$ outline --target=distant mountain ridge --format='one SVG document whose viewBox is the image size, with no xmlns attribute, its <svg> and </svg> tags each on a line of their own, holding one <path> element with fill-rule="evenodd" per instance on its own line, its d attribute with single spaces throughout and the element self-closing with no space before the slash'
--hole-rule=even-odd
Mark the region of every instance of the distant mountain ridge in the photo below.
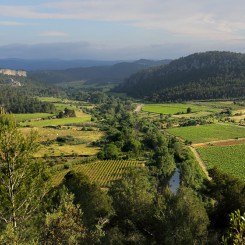
<svg viewBox="0 0 245 245">
<path fill-rule="evenodd" d="M 129 62 L 122 62 L 111 65 L 103 66 L 96 66 L 86 67 L 74 68 L 63 70 L 51 70 L 35 71 L 31 71 L 27 74 L 36 79 L 42 80 L 49 83 L 61 83 L 75 81 L 79 81 L 83 80 L 90 84 L 95 83 L 118 83 L 122 82 L 126 78 L 137 72 L 146 68 L 168 64 L 171 60 L 160 60 L 156 61 L 152 60 L 142 59 L 137 61 Z"/>
<path fill-rule="evenodd" d="M 166 66 L 147 69 L 134 74 L 116 88 L 116 91 L 125 92 L 130 95 L 135 97 L 144 98 L 154 101 L 165 101 L 184 100 L 199 99 L 222 98 L 228 98 L 245 97 L 245 54 L 226 52 L 211 51 L 209 52 L 193 54 L 173 61 Z"/>
</svg>

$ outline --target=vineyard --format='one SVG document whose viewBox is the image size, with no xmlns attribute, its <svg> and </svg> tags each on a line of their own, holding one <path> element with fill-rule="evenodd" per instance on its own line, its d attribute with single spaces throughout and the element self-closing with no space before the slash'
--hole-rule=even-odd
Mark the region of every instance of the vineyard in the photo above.
<svg viewBox="0 0 245 245">
<path fill-rule="evenodd" d="M 223 146 L 212 146 L 199 148 L 197 149 L 201 157 L 208 167 L 209 168 L 211 168 L 215 166 L 221 170 L 237 177 L 244 181 L 245 181 L 245 144 L 241 144 L 243 145 Z"/>
<path fill-rule="evenodd" d="M 68 171 L 73 170 L 77 172 L 82 172 L 88 176 L 92 182 L 96 182 L 97 183 L 102 187 L 108 187 L 111 182 L 115 180 L 121 179 L 123 175 L 127 170 L 130 167 L 143 166 L 142 162 L 135 161 L 117 160 L 106 160 L 102 161 L 98 161 L 91 163 L 87 164 L 83 164 L 77 165 L 67 170 L 60 172 L 52 178 L 52 185 L 55 186 L 61 183 L 65 175 Z"/>
<path fill-rule="evenodd" d="M 184 127 L 172 128 L 167 130 L 169 133 L 182 138 L 182 139 L 191 141 L 194 143 L 208 142 L 213 141 L 229 139 L 241 138 L 245 137 L 245 128 L 235 126 L 231 125 L 213 124 L 210 124 L 208 125 L 194 126 Z"/>
</svg>

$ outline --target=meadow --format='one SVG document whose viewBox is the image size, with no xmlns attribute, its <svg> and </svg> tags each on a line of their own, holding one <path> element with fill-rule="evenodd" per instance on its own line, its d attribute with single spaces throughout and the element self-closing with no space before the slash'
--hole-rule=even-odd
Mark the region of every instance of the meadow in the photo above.
<svg viewBox="0 0 245 245">
<path fill-rule="evenodd" d="M 167 132 L 171 134 L 186 140 L 196 143 L 215 141 L 228 139 L 243 138 L 245 137 L 245 128 L 232 125 L 214 124 L 206 124 L 208 125 L 193 126 L 183 127 L 179 127 L 168 129 L 167 128 Z"/>
<path fill-rule="evenodd" d="M 30 126 L 31 127 L 45 127 L 50 126 L 67 125 L 78 124 L 86 122 L 88 122 L 91 120 L 91 116 L 89 115 L 87 115 L 83 117 L 76 117 L 62 118 L 58 118 L 54 119 L 44 120 L 29 122 L 21 122 L 19 125 L 22 127 Z"/>
<path fill-rule="evenodd" d="M 191 116 L 192 113 L 200 112 L 200 111 L 213 112 L 218 112 L 221 110 L 219 109 L 204 105 L 198 105 L 190 103 L 183 104 L 177 103 L 166 103 L 164 104 L 145 104 L 142 109 L 143 111 L 155 113 L 164 114 L 186 114 L 187 112 L 187 108 L 191 108 L 191 112 L 193 112 L 188 114 Z"/>
<path fill-rule="evenodd" d="M 224 146 L 212 146 L 197 148 L 197 150 L 199 153 L 201 157 L 209 169 L 210 168 L 216 167 L 221 170 L 239 178 L 245 182 L 245 144 L 240 144 L 242 145 Z"/>
<path fill-rule="evenodd" d="M 27 114 L 13 114 L 13 115 L 15 118 L 17 122 L 19 122 L 35 119 L 39 118 L 39 119 L 43 118 L 47 118 L 53 116 L 54 116 L 54 114 L 44 113 L 29 113 Z"/>
<path fill-rule="evenodd" d="M 66 170 L 64 170 L 53 176 L 52 181 L 52 185 L 55 186 L 61 183 L 65 175 L 68 171 L 73 170 L 77 172 L 81 172 L 88 176 L 92 182 L 96 182 L 97 183 L 102 187 L 108 187 L 112 181 L 116 180 L 121 179 L 123 175 L 127 170 L 130 167 L 143 166 L 143 164 L 137 161 L 117 160 L 106 160 L 102 161 L 97 161 L 90 163 L 77 165 Z"/>
<path fill-rule="evenodd" d="M 96 141 L 101 139 L 104 135 L 104 132 L 98 131 L 85 131 L 81 130 L 81 127 L 77 127 L 73 126 L 66 127 L 62 126 L 61 128 L 57 129 L 53 128 L 49 128 L 35 127 L 34 128 L 24 127 L 20 129 L 25 135 L 31 131 L 29 130 L 36 130 L 39 136 L 39 140 L 41 145 L 38 151 L 33 155 L 36 157 L 43 157 L 47 155 L 50 156 L 63 156 L 80 155 L 78 156 L 85 155 L 94 155 L 101 149 L 98 147 L 90 145 Z M 57 137 L 65 137 L 67 136 L 72 137 L 78 143 L 72 144 L 66 143 L 60 144 L 62 143 L 57 142 Z"/>
</svg>

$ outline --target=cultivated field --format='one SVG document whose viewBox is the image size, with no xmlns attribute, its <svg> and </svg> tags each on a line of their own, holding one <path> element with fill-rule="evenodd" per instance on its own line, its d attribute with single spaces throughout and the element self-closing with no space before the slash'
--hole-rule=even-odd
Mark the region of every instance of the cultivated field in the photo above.
<svg viewBox="0 0 245 245">
<path fill-rule="evenodd" d="M 19 125 L 23 127 L 27 126 L 34 127 L 45 127 L 50 126 L 67 125 L 78 124 L 90 121 L 91 120 L 91 116 L 89 115 L 82 117 L 74 117 L 64 118 L 60 118 L 45 120 L 36 121 L 28 122 L 21 122 Z"/>
<path fill-rule="evenodd" d="M 15 118 L 17 122 L 19 122 L 35 119 L 47 118 L 55 115 L 47 113 L 29 113 L 27 114 L 13 114 L 13 115 Z"/>
<path fill-rule="evenodd" d="M 86 164 L 82 164 L 72 167 L 71 169 L 65 170 L 55 175 L 54 176 L 52 180 L 52 185 L 56 185 L 60 184 L 63 179 L 65 174 L 70 170 L 74 170 L 78 172 L 82 172 L 88 176 L 92 182 L 96 182 L 97 183 L 102 187 L 108 187 L 112 181 L 122 178 L 123 175 L 129 166 L 130 167 L 143 166 L 142 163 L 136 161 L 114 160 L 105 160 L 103 161 L 98 161 L 91 163 Z"/>
<path fill-rule="evenodd" d="M 192 113 L 195 113 L 200 112 L 200 111 L 212 113 L 221 111 L 221 109 L 212 107 L 213 106 L 200 105 L 189 103 L 185 104 L 175 103 L 167 103 L 163 104 L 147 104 L 143 106 L 142 110 L 148 112 L 163 114 L 182 114 L 187 113 L 187 108 L 191 108 L 191 112 L 193 112 L 188 114 L 191 116 Z"/>
<path fill-rule="evenodd" d="M 245 181 L 245 144 L 240 144 L 242 145 L 222 146 L 212 146 L 197 148 L 197 150 L 199 153 L 203 161 L 204 161 L 208 168 L 211 168 L 215 166 L 221 170 L 225 172 L 229 173 L 239 178 L 244 181 Z"/>
<path fill-rule="evenodd" d="M 180 137 L 185 140 L 188 140 L 194 143 L 210 142 L 211 141 L 223 140 L 227 139 L 244 138 L 245 136 L 245 128 L 232 125 L 214 124 L 209 124 L 207 125 L 194 126 L 182 127 L 173 128 L 166 130 L 171 134 Z"/>
</svg>

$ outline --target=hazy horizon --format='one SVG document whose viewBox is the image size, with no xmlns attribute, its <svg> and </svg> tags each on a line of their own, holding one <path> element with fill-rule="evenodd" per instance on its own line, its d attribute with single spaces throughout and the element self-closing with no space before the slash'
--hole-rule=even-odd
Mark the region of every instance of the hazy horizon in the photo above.
<svg viewBox="0 0 245 245">
<path fill-rule="evenodd" d="M 222 51 L 245 52 L 245 16 L 243 12 L 245 2 L 239 0 L 235 3 L 227 0 L 222 0 L 199 2 L 192 0 L 168 0 L 164 1 L 158 0 L 137 0 L 133 1 L 111 0 L 65 0 L 61 1 L 53 0 L 36 0 L 35 2 L 28 0 L 19 1 L 15 0 L 2 0 L 0 4 L 0 29 L 2 34 L 0 42 L 0 58 L 40 59 L 87 60 L 137 60 L 142 58 L 155 60 L 166 59 L 174 59 L 198 52 L 211 51 Z"/>
</svg>

